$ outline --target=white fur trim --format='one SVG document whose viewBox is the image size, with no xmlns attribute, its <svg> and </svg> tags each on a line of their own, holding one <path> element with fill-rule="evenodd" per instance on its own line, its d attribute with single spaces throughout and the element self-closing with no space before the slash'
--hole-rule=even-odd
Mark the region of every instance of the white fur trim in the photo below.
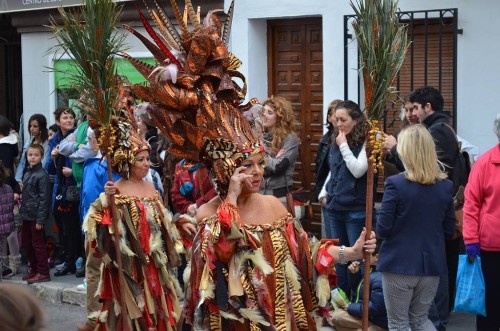
<svg viewBox="0 0 500 331">
<path fill-rule="evenodd" d="M 102 311 L 99 316 L 99 321 L 103 323 L 106 323 L 108 318 L 109 311 L 107 309 L 106 311 Z"/>
<path fill-rule="evenodd" d="M 300 290 L 301 286 L 300 281 L 300 275 L 295 265 L 291 260 L 290 258 L 285 261 L 285 272 L 287 280 L 292 289 L 297 291 Z"/>
<path fill-rule="evenodd" d="M 244 308 L 242 308 L 238 310 L 243 317 L 248 319 L 256 323 L 261 324 L 265 326 L 270 326 L 270 323 L 265 320 L 258 309 Z"/>
</svg>

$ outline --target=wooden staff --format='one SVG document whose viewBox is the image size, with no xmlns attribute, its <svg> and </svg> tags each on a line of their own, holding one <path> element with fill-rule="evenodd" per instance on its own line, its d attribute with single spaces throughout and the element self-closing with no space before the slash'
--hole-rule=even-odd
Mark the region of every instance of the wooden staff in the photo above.
<svg viewBox="0 0 500 331">
<path fill-rule="evenodd" d="M 372 230 L 373 206 L 373 198 L 374 176 L 374 167 L 373 162 L 368 158 L 367 180 L 366 203 L 366 218 L 365 223 L 366 233 L 365 240 L 369 240 Z M 363 293 L 363 300 L 362 323 L 362 331 L 368 331 L 369 302 L 370 288 L 370 258 L 371 254 L 364 252 L 364 275 L 363 280 L 364 284 Z M 369 156 L 372 154 L 372 149 L 367 142 L 366 148 L 367 156 Z"/>
</svg>

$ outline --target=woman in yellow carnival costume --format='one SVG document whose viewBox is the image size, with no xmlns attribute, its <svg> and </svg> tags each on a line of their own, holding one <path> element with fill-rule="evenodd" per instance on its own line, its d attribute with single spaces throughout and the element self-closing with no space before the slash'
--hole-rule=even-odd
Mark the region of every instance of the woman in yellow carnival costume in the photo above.
<svg viewBox="0 0 500 331">
<path fill-rule="evenodd" d="M 97 330 L 123 330 L 123 322 L 128 322 L 133 330 L 177 330 L 177 324 L 181 316 L 179 301 L 181 293 L 176 277 L 169 271 L 178 264 L 178 252 L 183 251 L 177 229 L 172 224 L 172 217 L 162 204 L 160 195 L 155 189 L 152 183 L 142 180 L 150 168 L 150 146 L 133 131 L 127 140 L 131 144 L 119 148 L 113 152 L 112 163 L 114 170 L 123 177 L 115 183 L 109 181 L 105 186 L 105 193 L 93 203 L 85 220 L 84 226 L 91 249 L 104 261 L 104 267 L 101 273 L 98 295 L 103 304 L 98 320 Z M 109 195 L 114 195 L 115 203 L 119 214 L 120 246 L 125 282 L 124 288 L 120 288 L 118 280 L 118 272 L 112 235 L 112 219 L 108 199 Z M 124 321 L 120 318 L 122 309 L 119 302 L 123 295 L 130 321 Z"/>
</svg>

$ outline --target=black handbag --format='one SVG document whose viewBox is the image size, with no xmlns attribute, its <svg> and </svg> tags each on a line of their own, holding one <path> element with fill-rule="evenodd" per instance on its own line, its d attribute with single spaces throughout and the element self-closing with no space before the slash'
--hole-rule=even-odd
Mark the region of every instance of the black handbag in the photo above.
<svg viewBox="0 0 500 331">
<path fill-rule="evenodd" d="M 80 200 L 80 188 L 78 188 L 75 184 L 74 186 L 70 186 L 66 187 L 65 198 L 66 201 L 71 202 L 75 202 Z"/>
</svg>

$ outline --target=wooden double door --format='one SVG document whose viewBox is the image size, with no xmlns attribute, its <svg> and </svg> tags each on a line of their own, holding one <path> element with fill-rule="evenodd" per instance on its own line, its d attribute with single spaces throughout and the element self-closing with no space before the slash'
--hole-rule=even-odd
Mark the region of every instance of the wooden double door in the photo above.
<svg viewBox="0 0 500 331">
<path fill-rule="evenodd" d="M 294 184 L 312 189 L 314 185 L 314 164 L 319 140 L 323 133 L 324 122 L 323 117 L 323 78 L 322 31 L 321 18 L 311 18 L 307 19 L 296 19 L 276 20 L 268 22 L 268 37 L 269 95 L 280 95 L 291 101 L 295 113 L 296 123 L 296 131 L 300 138 L 301 143 Z"/>
<path fill-rule="evenodd" d="M 298 160 L 295 167 L 294 188 L 302 187 L 312 190 L 314 186 L 314 172 L 316 155 L 319 141 L 323 133 L 324 122 L 323 115 L 323 55 L 322 32 L 322 18 L 308 18 L 273 20 L 268 21 L 268 69 L 269 95 L 280 95 L 291 101 L 295 113 L 296 123 L 296 131 L 301 141 Z M 315 233 L 320 225 L 319 207 L 315 206 Z"/>
</svg>

